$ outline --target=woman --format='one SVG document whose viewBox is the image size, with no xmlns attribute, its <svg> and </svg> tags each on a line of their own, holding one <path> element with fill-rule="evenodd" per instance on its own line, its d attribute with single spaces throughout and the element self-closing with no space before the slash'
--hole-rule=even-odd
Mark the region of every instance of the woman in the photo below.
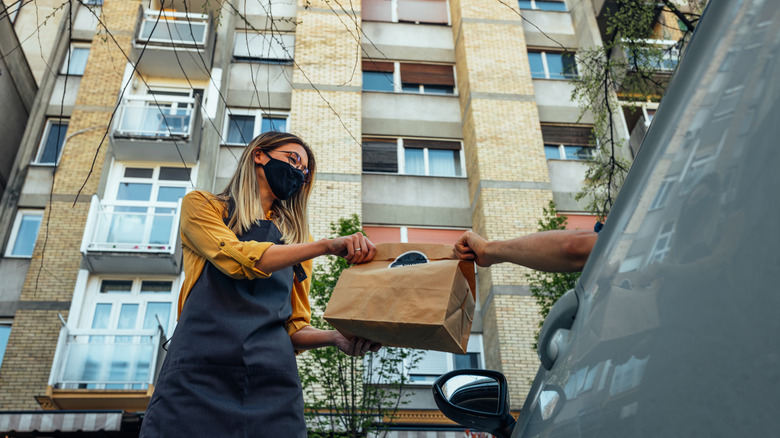
<svg viewBox="0 0 780 438">
<path fill-rule="evenodd" d="M 333 345 L 346 354 L 357 356 L 380 349 L 380 345 L 358 338 L 348 339 L 336 331 L 317 330 L 309 325 L 310 313 L 308 298 L 312 258 L 327 254 L 342 256 L 350 263 L 369 262 L 375 254 L 375 246 L 362 234 L 310 242 L 306 214 L 316 160 L 307 144 L 290 133 L 268 132 L 252 140 L 240 159 L 238 169 L 226 189 L 219 196 L 200 191 L 191 192 L 182 200 L 181 229 L 184 257 L 185 280 L 180 294 L 178 327 L 167 354 L 143 423 L 141 437 L 232 437 L 265 436 L 306 437 L 302 393 L 293 352 Z"/>
</svg>

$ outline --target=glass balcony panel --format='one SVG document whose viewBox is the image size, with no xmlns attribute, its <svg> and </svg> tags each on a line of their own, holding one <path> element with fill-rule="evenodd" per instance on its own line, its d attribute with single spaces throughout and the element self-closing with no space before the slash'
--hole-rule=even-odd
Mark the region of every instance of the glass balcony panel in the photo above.
<svg viewBox="0 0 780 438">
<path fill-rule="evenodd" d="M 157 11 L 152 11 L 145 14 L 139 34 L 138 42 L 142 44 L 146 43 L 147 41 L 151 44 L 162 44 L 174 46 L 185 45 L 203 46 L 206 42 L 206 37 L 208 25 L 207 21 L 200 21 L 191 14 L 189 19 L 172 19 L 170 12 L 164 12 L 161 17 Z M 187 14 L 176 14 L 177 16 Z"/>
<path fill-rule="evenodd" d="M 133 104 L 128 102 L 124 106 L 119 124 L 118 131 L 127 134 L 136 136 L 153 137 L 187 136 L 190 131 L 190 122 L 192 111 L 191 107 L 181 108 L 166 107 L 161 101 L 159 106 L 153 103 L 146 105 Z"/>
<path fill-rule="evenodd" d="M 163 207 L 154 208 L 152 212 L 146 207 L 114 206 L 112 209 L 105 208 L 98 213 L 94 236 L 89 245 L 90 249 L 105 250 L 136 250 L 140 251 L 159 250 L 169 250 L 175 238 L 175 230 L 173 229 L 176 224 L 177 208 Z"/>
<path fill-rule="evenodd" d="M 156 336 L 146 334 L 135 336 L 70 336 L 65 346 L 65 360 L 60 378 L 57 383 L 61 388 L 112 389 L 144 389 L 151 383 L 150 372 L 156 349 Z"/>
</svg>

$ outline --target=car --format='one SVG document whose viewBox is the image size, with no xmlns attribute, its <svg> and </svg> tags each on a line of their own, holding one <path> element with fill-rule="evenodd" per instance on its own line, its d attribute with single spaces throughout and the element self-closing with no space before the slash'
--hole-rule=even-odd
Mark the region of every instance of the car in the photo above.
<svg viewBox="0 0 780 438">
<path fill-rule="evenodd" d="M 541 366 L 516 421 L 510 416 L 506 382 L 502 374 L 487 370 L 459 370 L 441 376 L 433 386 L 435 401 L 445 415 L 460 424 L 501 437 L 715 437 L 776 436 L 780 430 L 780 274 L 780 121 L 780 2 L 769 0 L 714 0 L 709 3 L 661 103 L 621 191 L 575 288 L 557 302 L 544 322 L 537 345 Z M 485 400 L 486 391 L 457 391 L 458 382 L 479 381 L 495 400 Z M 478 403 L 468 401 L 469 392 L 480 399 Z"/>
</svg>

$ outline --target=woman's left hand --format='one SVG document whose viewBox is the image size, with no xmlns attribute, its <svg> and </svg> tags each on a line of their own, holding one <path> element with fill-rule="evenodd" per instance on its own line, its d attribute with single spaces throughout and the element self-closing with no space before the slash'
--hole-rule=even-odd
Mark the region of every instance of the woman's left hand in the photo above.
<svg viewBox="0 0 780 438">
<path fill-rule="evenodd" d="M 348 355 L 360 357 L 365 355 L 368 351 L 377 352 L 383 346 L 380 344 L 366 339 L 355 337 L 349 339 L 337 331 L 334 333 L 334 344 L 339 350 Z"/>
</svg>

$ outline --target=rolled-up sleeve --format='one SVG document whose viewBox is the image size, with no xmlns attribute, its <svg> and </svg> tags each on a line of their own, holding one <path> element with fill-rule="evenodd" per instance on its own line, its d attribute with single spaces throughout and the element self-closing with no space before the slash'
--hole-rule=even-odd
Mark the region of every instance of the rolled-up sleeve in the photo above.
<svg viewBox="0 0 780 438">
<path fill-rule="evenodd" d="M 255 268 L 255 263 L 273 243 L 268 242 L 240 241 L 237 237 L 225 224 L 223 220 L 224 208 L 219 200 L 212 195 L 201 191 L 192 191 L 182 199 L 181 222 L 182 243 L 193 251 L 201 255 L 226 275 L 235 279 L 247 279 L 266 278 L 270 275 Z"/>
<path fill-rule="evenodd" d="M 294 334 L 302 328 L 310 324 L 311 318 L 311 311 L 309 299 L 309 293 L 310 289 L 313 264 L 312 259 L 301 263 L 307 278 L 302 282 L 294 281 L 291 297 L 292 310 L 292 314 L 286 325 L 286 329 L 289 335 Z"/>
</svg>

